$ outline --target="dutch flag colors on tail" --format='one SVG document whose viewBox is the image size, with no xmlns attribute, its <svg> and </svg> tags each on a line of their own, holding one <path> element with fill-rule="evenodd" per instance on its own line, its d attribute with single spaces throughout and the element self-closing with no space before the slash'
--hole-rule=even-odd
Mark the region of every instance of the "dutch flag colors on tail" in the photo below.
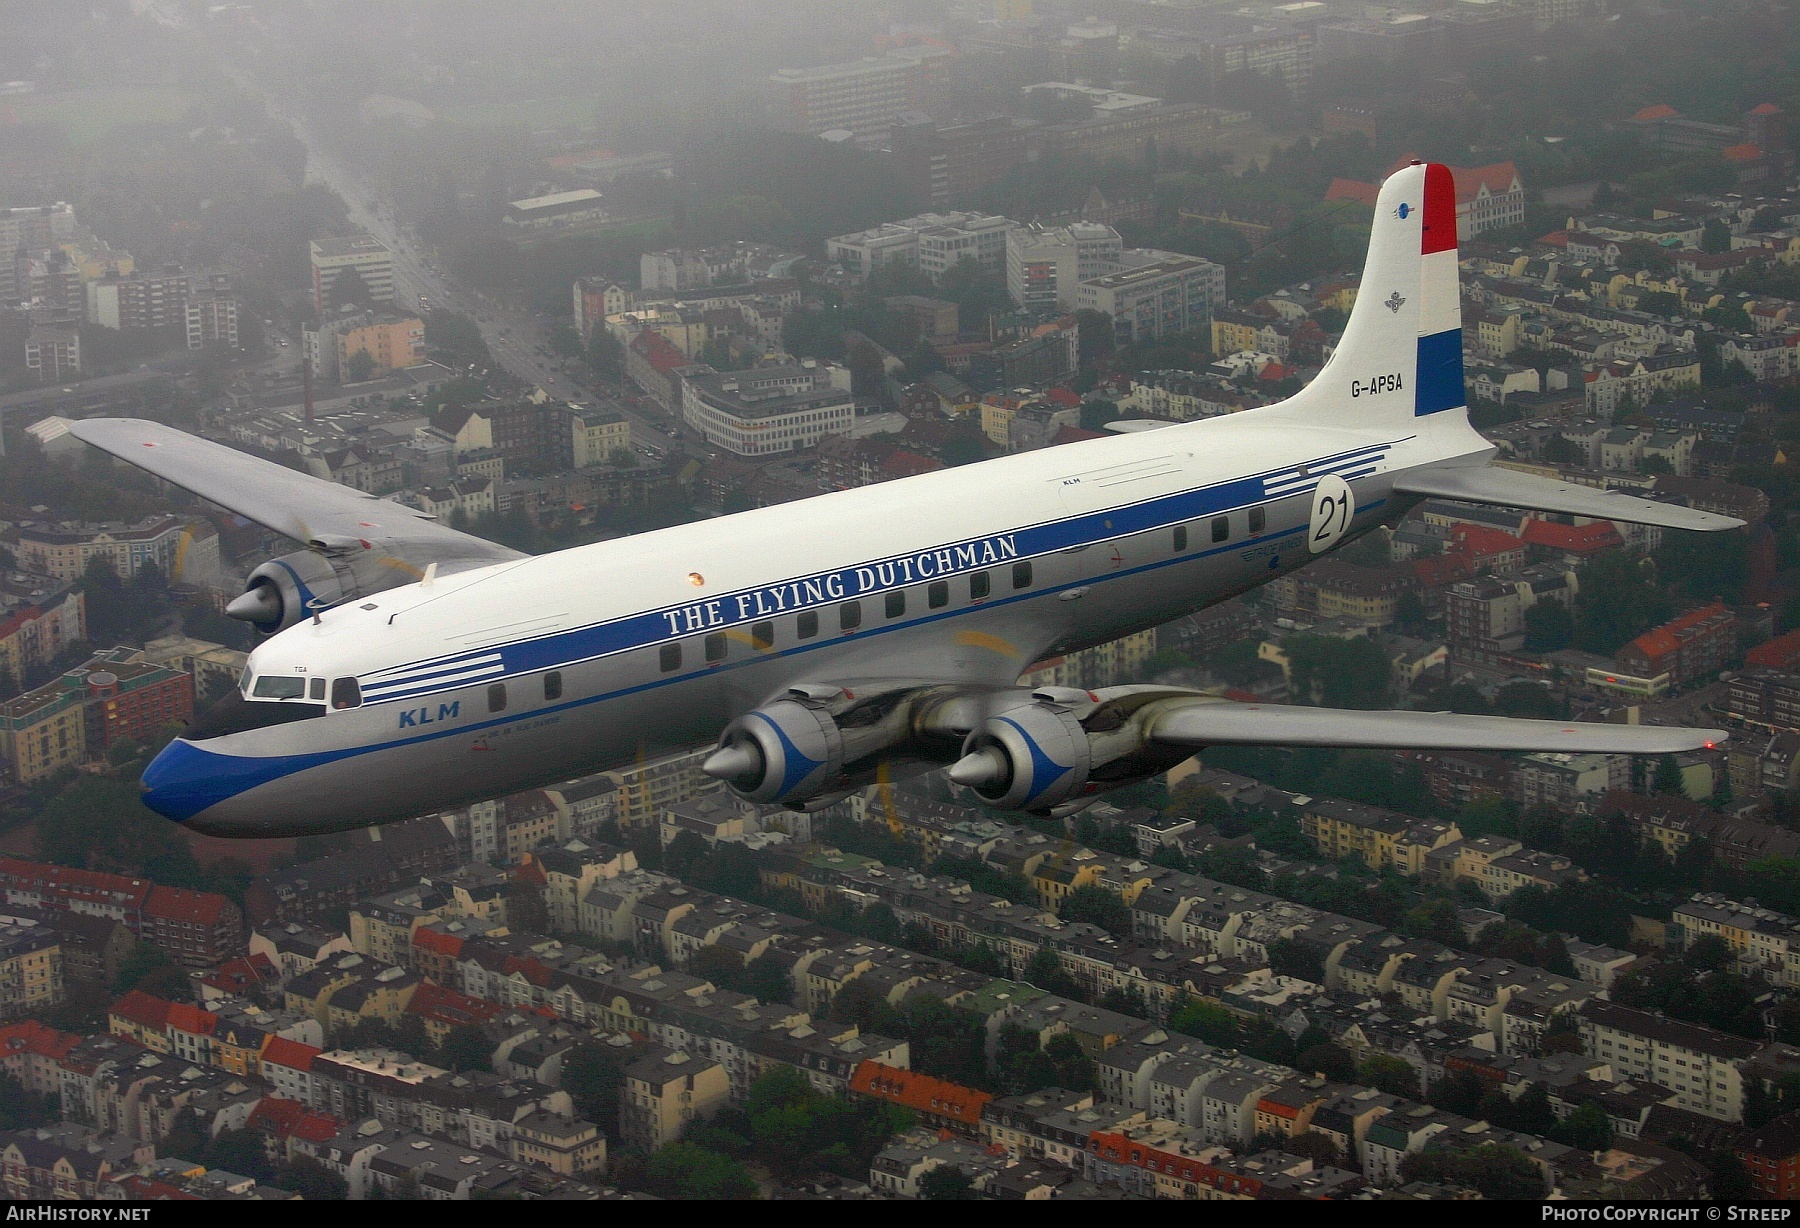
<svg viewBox="0 0 1800 1228">
<path fill-rule="evenodd" d="M 1314 382 L 1281 408 L 1311 421 L 1351 426 L 1403 420 L 1465 407 L 1454 179 L 1448 166 L 1416 163 L 1389 176 L 1378 195 L 1368 252 L 1355 307 L 1331 362 Z"/>
</svg>

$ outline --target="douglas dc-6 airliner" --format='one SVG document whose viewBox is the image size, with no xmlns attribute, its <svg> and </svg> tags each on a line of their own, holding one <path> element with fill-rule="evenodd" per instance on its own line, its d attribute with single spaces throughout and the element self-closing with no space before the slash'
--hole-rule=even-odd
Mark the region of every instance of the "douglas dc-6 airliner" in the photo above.
<svg viewBox="0 0 1800 1228">
<path fill-rule="evenodd" d="M 1731 518 L 1489 467 L 1494 449 L 1468 425 L 1464 395 L 1454 187 L 1447 167 L 1415 164 L 1391 175 L 1380 192 L 1359 296 L 1337 352 L 1308 388 L 1274 406 L 1191 423 L 1143 429 L 530 558 L 446 527 L 419 512 L 281 468 L 149 421 L 92 418 L 71 427 L 78 438 L 305 545 L 258 568 L 228 611 L 270 634 L 251 654 L 238 691 L 203 713 L 143 773 L 145 804 L 208 835 L 250 837 L 326 832 L 400 819 L 717 742 L 704 768 L 746 799 L 814 810 L 877 778 L 941 767 L 996 809 L 1059 816 L 1215 744 L 1667 753 L 1713 745 L 1723 731 L 1258 704 L 1166 686 L 1029 690 L 1016 682 L 1027 664 L 1166 622 L 1288 573 L 1432 497 L 1691 530 L 1735 529 Z"/>
</svg>

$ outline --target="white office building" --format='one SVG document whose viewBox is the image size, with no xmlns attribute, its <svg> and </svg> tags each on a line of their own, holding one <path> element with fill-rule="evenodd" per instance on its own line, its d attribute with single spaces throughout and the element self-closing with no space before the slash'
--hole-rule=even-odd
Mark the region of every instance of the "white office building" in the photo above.
<svg viewBox="0 0 1800 1228">
<path fill-rule="evenodd" d="M 1076 305 L 1078 284 L 1112 271 L 1119 266 L 1123 249 L 1122 237 L 1111 226 L 1089 222 L 1077 222 L 1066 226 L 1044 227 L 1036 224 L 1012 229 L 1006 236 L 1006 267 L 1008 292 L 1014 303 L 1028 311 L 1068 310 Z"/>
<path fill-rule="evenodd" d="M 710 443 L 742 456 L 770 456 L 816 445 L 827 434 L 848 432 L 856 417 L 847 371 L 808 361 L 796 366 L 783 366 L 690 376 L 683 381 L 682 412 L 686 423 L 703 434 Z"/>
</svg>

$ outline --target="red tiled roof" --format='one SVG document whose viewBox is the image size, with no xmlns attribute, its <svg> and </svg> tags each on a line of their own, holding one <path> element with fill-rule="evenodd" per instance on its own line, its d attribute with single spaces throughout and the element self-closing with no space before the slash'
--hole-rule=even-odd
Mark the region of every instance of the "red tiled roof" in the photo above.
<svg viewBox="0 0 1800 1228">
<path fill-rule="evenodd" d="M 1690 611 L 1635 638 L 1627 647 L 1639 651 L 1645 658 L 1653 661 L 1676 651 L 1680 645 L 1679 631 L 1698 624 L 1728 611 L 1721 603 L 1714 603 Z"/>
<path fill-rule="evenodd" d="M 631 344 L 649 363 L 658 374 L 666 374 L 673 369 L 690 364 L 691 360 L 677 347 L 660 333 L 646 329 L 633 339 Z"/>
<path fill-rule="evenodd" d="M 548 986 L 551 979 L 550 969 L 534 956 L 514 956 L 506 957 L 501 970 L 503 975 L 521 974 L 531 984 L 539 986 Z"/>
<path fill-rule="evenodd" d="M 201 977 L 201 984 L 228 992 L 239 992 L 257 984 L 276 979 L 277 971 L 265 955 L 259 952 L 246 957 L 235 958 Z"/>
<path fill-rule="evenodd" d="M 1568 230 L 1556 230 L 1539 237 L 1535 242 L 1546 245 L 1566 248 L 1570 240 L 1570 236 Z"/>
<path fill-rule="evenodd" d="M 421 926 L 413 932 L 411 941 L 413 946 L 436 954 L 454 958 L 460 957 L 464 940 L 459 936 L 442 932 L 426 926 Z"/>
<path fill-rule="evenodd" d="M 143 908 L 146 915 L 165 920 L 188 922 L 210 926 L 218 924 L 230 901 L 220 894 L 159 885 L 152 888 Z"/>
<path fill-rule="evenodd" d="M 1656 104 L 1641 109 L 1630 117 L 1633 121 L 1646 122 L 1675 117 L 1681 114 L 1668 104 Z"/>
<path fill-rule="evenodd" d="M 1468 577 L 1472 571 L 1466 555 L 1440 555 L 1413 559 L 1412 564 L 1419 586 L 1426 589 L 1434 589 Z"/>
<path fill-rule="evenodd" d="M 330 1114 L 312 1111 L 299 1102 L 273 1096 L 266 1096 L 257 1103 L 246 1122 L 247 1127 L 267 1126 L 278 1138 L 297 1137 L 314 1142 L 324 1142 L 335 1136 L 343 1126 Z"/>
<path fill-rule="evenodd" d="M 31 1053 L 59 1060 L 83 1042 L 81 1037 L 59 1031 L 36 1020 L 27 1019 L 0 1028 L 0 1054 Z"/>
<path fill-rule="evenodd" d="M 1741 162 L 1753 161 L 1763 156 L 1764 152 L 1760 147 L 1752 143 L 1745 142 L 1729 146 L 1721 151 L 1723 157 L 1728 161 Z"/>
<path fill-rule="evenodd" d="M 1781 109 L 1773 103 L 1765 102 L 1750 110 L 1750 114 L 1755 115 L 1768 115 L 1781 113 Z"/>
<path fill-rule="evenodd" d="M 1045 399 L 1063 408 L 1077 408 L 1081 402 L 1080 396 L 1068 388 L 1059 386 L 1049 389 L 1044 395 Z"/>
<path fill-rule="evenodd" d="M 135 989 L 125 994 L 109 1008 L 109 1015 L 116 1016 L 143 1027 L 160 1031 L 166 1028 L 172 1003 Z"/>
<path fill-rule="evenodd" d="M 283 1037 L 271 1036 L 262 1050 L 261 1060 L 264 1065 L 273 1064 L 303 1071 L 309 1070 L 315 1058 L 323 1051 L 319 1048 Z"/>
<path fill-rule="evenodd" d="M 1258 372 L 1257 379 L 1272 382 L 1278 381 L 1288 378 L 1296 373 L 1296 368 L 1277 362 L 1272 362 L 1267 364 Z"/>
<path fill-rule="evenodd" d="M 1350 201 L 1373 208 L 1378 200 L 1379 189 L 1376 185 L 1343 178 L 1334 178 L 1324 196 L 1326 202 L 1341 201 Z"/>
<path fill-rule="evenodd" d="M 1102 438 L 1107 437 L 1105 432 L 1094 431 L 1071 425 L 1063 425 L 1051 440 L 1052 445 L 1060 445 Z"/>
<path fill-rule="evenodd" d="M 1582 526 L 1572 526 L 1532 517 L 1525 524 L 1521 535 L 1526 544 L 1583 553 L 1593 552 L 1622 545 L 1624 541 L 1610 521 L 1600 521 Z"/>
<path fill-rule="evenodd" d="M 115 1183 L 123 1189 L 129 1199 L 137 1201 L 202 1201 L 199 1196 L 184 1191 L 166 1182 L 135 1174 L 114 1178 Z"/>
<path fill-rule="evenodd" d="M 1455 551 L 1479 558 L 1483 558 L 1519 550 L 1523 544 L 1519 537 L 1493 527 L 1463 523 L 1452 526 L 1451 533 Z"/>
<path fill-rule="evenodd" d="M 168 1005 L 167 1027 L 196 1035 L 211 1035 L 219 1020 L 218 1015 L 186 1003 L 173 1002 Z"/>
<path fill-rule="evenodd" d="M 24 888 L 57 894 L 96 897 L 121 897 L 117 902 L 128 908 L 141 906 L 154 885 L 149 880 L 29 861 L 10 857 L 0 857 L 0 879 L 17 882 Z"/>
<path fill-rule="evenodd" d="M 945 466 L 942 461 L 905 450 L 895 450 L 883 461 L 880 469 L 894 477 L 903 477 L 942 470 Z"/>
<path fill-rule="evenodd" d="M 505 1008 L 499 1004 L 471 997 L 426 980 L 417 986 L 407 1008 L 408 1012 L 432 1020 L 454 1026 L 485 1023 L 502 1014 Z"/>
<path fill-rule="evenodd" d="M 872 1061 L 863 1061 L 853 1076 L 850 1090 L 938 1117 L 951 1119 L 971 1128 L 978 1124 L 984 1104 L 992 1098 L 989 1093 L 969 1088 L 914 1071 L 894 1068 Z"/>
<path fill-rule="evenodd" d="M 1774 638 L 1752 648 L 1745 655 L 1746 664 L 1786 670 L 1800 660 L 1800 630 L 1795 630 Z"/>
</svg>

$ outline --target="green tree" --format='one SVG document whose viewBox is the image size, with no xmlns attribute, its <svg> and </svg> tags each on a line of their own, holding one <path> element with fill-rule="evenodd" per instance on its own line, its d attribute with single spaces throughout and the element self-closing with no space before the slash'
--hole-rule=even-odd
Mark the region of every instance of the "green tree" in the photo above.
<svg viewBox="0 0 1800 1228">
<path fill-rule="evenodd" d="M 1594 1103 L 1584 1103 L 1576 1108 L 1549 1130 L 1551 1140 L 1582 1150 L 1599 1151 L 1608 1149 L 1614 1140 L 1614 1126 L 1605 1111 Z"/>
<path fill-rule="evenodd" d="M 976 1200 L 980 1198 L 967 1174 L 957 1165 L 940 1165 L 923 1174 L 918 1182 L 921 1199 L 934 1201 L 953 1200 Z"/>
<path fill-rule="evenodd" d="M 561 1084 L 570 1094 L 579 1116 L 597 1123 L 610 1138 L 618 1135 L 617 1119 L 619 1095 L 624 1085 L 624 1069 L 629 1059 L 624 1055 L 629 1051 L 599 1043 L 585 1042 L 572 1049 L 564 1059 Z"/>
<path fill-rule="evenodd" d="M 275 1183 L 278 1187 L 296 1192 L 306 1201 L 341 1201 L 349 1198 L 349 1186 L 345 1179 L 316 1160 L 304 1155 L 296 1155 L 276 1172 Z"/>
<path fill-rule="evenodd" d="M 645 1168 L 646 1183 L 660 1196 L 687 1200 L 740 1200 L 757 1198 L 758 1190 L 755 1180 L 743 1165 L 727 1156 L 684 1142 L 664 1146 L 651 1156 Z"/>
<path fill-rule="evenodd" d="M 1383 1054 L 1373 1054 L 1363 1060 L 1356 1069 L 1356 1081 L 1374 1087 L 1383 1092 L 1409 1099 L 1416 1099 L 1420 1093 L 1416 1069 L 1403 1059 Z"/>
<path fill-rule="evenodd" d="M 1610 656 L 1632 638 L 1669 617 L 1670 604 L 1653 581 L 1653 572 L 1639 556 L 1623 551 L 1600 555 L 1581 570 L 1579 591 L 1574 608 L 1575 648 Z"/>
<path fill-rule="evenodd" d="M 1023 969 L 1022 980 L 1055 995 L 1080 1000 L 1080 988 L 1062 968 L 1053 951 L 1048 948 L 1040 948 Z"/>
<path fill-rule="evenodd" d="M 1524 618 L 1525 631 L 1524 646 L 1529 651 L 1548 653 L 1568 648 L 1575 634 L 1574 622 L 1567 606 L 1556 600 L 1542 600 L 1527 609 Z"/>
<path fill-rule="evenodd" d="M 1673 755 L 1664 754 L 1658 761 L 1651 786 L 1651 792 L 1654 794 L 1686 797 L 1681 769 Z"/>
<path fill-rule="evenodd" d="M 1377 709 L 1387 707 L 1392 665 L 1386 653 L 1368 638 L 1344 639 L 1303 634 L 1289 637 L 1282 645 L 1289 659 L 1290 691 L 1296 702 L 1310 702 L 1334 708 Z"/>
<path fill-rule="evenodd" d="M 357 383 L 369 380 L 375 371 L 375 360 L 367 349 L 359 349 L 348 356 L 344 364 L 346 382 Z"/>
<path fill-rule="evenodd" d="M 494 1045 L 484 1030 L 475 1025 L 461 1025 L 451 1029 L 439 1049 L 438 1061 L 453 1071 L 491 1071 Z"/>
<path fill-rule="evenodd" d="M 1171 1014 L 1168 1025 L 1170 1029 L 1192 1036 L 1208 1044 L 1224 1047 L 1231 1047 L 1241 1043 L 1242 1031 L 1236 1016 L 1222 1006 L 1191 997 Z"/>
<path fill-rule="evenodd" d="M 1422 1151 L 1405 1156 L 1400 1165 L 1400 1177 L 1407 1182 L 1421 1181 L 1473 1188 L 1490 1200 L 1536 1201 L 1547 1193 L 1542 1172 L 1529 1157 L 1512 1148 L 1490 1144 L 1465 1151 Z"/>
<path fill-rule="evenodd" d="M 1130 909 L 1117 893 L 1094 884 L 1087 884 L 1070 893 L 1063 901 L 1058 911 L 1059 918 L 1067 923 L 1087 922 L 1098 926 L 1118 937 L 1126 937 L 1132 932 Z"/>
<path fill-rule="evenodd" d="M 1296 1068 L 1302 1071 L 1321 1074 L 1336 1082 L 1350 1083 L 1354 1080 L 1356 1071 L 1354 1059 L 1348 1052 L 1332 1043 L 1320 1043 L 1301 1050 L 1296 1059 Z"/>
<path fill-rule="evenodd" d="M 269 1159 L 262 1132 L 241 1128 L 223 1130 L 205 1146 L 203 1160 L 210 1168 L 218 1168 L 248 1176 L 264 1182 L 274 1181 L 275 1167 Z"/>
</svg>

